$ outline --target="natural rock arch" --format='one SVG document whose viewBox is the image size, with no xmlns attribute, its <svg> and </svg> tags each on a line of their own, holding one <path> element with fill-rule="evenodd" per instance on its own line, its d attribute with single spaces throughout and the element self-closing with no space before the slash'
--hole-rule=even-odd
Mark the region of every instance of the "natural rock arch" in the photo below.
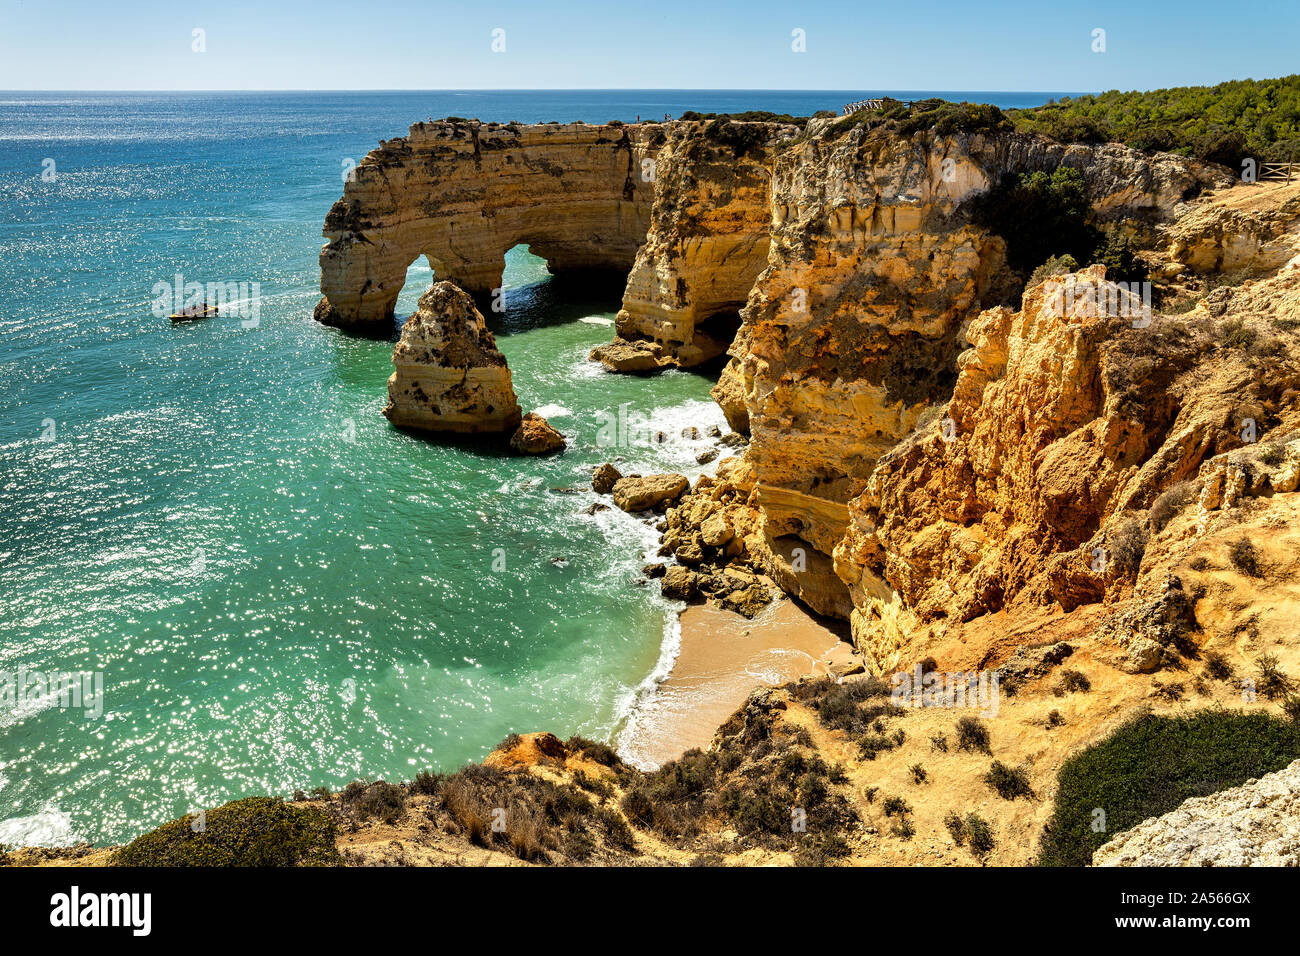
<svg viewBox="0 0 1300 956">
<path fill-rule="evenodd" d="M 438 280 L 450 280 L 471 293 L 485 294 L 501 286 L 505 252 L 521 242 L 547 261 L 554 272 L 594 269 L 629 271 L 648 229 L 654 181 L 642 175 L 643 160 L 651 158 L 653 129 L 642 126 L 568 124 L 506 125 L 459 121 L 415 123 L 407 137 L 388 141 L 365 157 L 326 218 L 324 234 L 329 241 L 320 254 L 322 298 L 314 314 L 324 324 L 386 333 L 409 266 L 421 256 L 426 256 Z"/>
</svg>

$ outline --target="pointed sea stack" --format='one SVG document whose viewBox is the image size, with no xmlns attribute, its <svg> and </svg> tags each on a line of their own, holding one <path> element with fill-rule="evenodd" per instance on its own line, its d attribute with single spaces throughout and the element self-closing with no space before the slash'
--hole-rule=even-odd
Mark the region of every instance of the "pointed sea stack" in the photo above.
<svg viewBox="0 0 1300 956">
<path fill-rule="evenodd" d="M 450 281 L 437 282 L 420 297 L 417 311 L 405 324 L 392 358 L 395 370 L 388 380 L 389 402 L 383 413 L 397 427 L 427 432 L 484 433 L 511 432 L 520 425 L 521 413 L 507 363 L 470 296 Z"/>
</svg>

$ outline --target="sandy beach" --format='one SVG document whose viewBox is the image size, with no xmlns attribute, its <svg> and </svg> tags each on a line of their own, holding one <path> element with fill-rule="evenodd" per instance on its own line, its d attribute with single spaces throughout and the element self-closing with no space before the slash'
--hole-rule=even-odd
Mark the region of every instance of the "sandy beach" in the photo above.
<svg viewBox="0 0 1300 956">
<path fill-rule="evenodd" d="M 689 606 L 681 616 L 681 650 L 670 675 L 644 703 L 625 734 L 625 755 L 643 766 L 655 766 L 677 757 L 692 747 L 707 748 L 716 730 L 757 687 L 779 685 L 806 675 L 827 673 L 830 666 L 855 660 L 851 647 L 836 632 L 787 597 L 773 603 L 752 620 L 710 604 Z"/>
</svg>

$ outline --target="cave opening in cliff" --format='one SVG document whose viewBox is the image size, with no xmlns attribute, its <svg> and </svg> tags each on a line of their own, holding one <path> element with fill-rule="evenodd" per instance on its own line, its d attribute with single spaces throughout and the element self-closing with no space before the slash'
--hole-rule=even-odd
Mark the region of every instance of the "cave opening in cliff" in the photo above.
<svg viewBox="0 0 1300 956">
<path fill-rule="evenodd" d="M 405 278 L 394 308 L 394 316 L 399 326 L 417 310 L 419 298 L 440 278 L 446 277 L 438 275 L 433 261 L 428 256 L 419 256 L 408 266 Z"/>
<path fill-rule="evenodd" d="M 612 324 L 612 317 L 620 307 L 626 274 L 614 270 L 559 267 L 554 256 L 547 258 L 535 244 L 520 241 L 504 253 L 504 269 L 500 288 L 476 297 L 478 305 L 494 334 L 504 335 L 573 322 L 596 316 Z"/>
<path fill-rule="evenodd" d="M 708 357 L 702 364 L 708 370 L 719 369 L 727 362 L 727 353 L 741 326 L 741 316 L 737 307 L 716 311 L 695 322 L 694 329 L 694 344 L 701 348 Z"/>
</svg>

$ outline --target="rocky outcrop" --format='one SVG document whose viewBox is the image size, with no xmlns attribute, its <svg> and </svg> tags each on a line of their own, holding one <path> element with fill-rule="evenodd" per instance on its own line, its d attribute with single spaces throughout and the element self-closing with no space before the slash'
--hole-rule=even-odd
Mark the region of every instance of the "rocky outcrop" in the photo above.
<svg viewBox="0 0 1300 956">
<path fill-rule="evenodd" d="M 837 569 L 854 595 L 854 634 L 868 648 L 883 630 L 878 601 L 897 601 L 920 622 L 969 620 L 1019 604 L 1076 606 L 1134 596 L 1137 603 L 1104 631 L 1129 653 L 1121 667 L 1147 673 L 1172 660 L 1179 637 L 1188 635 L 1195 621 L 1180 582 L 1143 577 L 1147 544 L 1175 514 L 1199 500 L 1202 511 L 1228 507 L 1285 483 L 1300 390 L 1300 353 L 1277 335 L 1281 327 L 1268 318 L 1220 325 L 1199 310 L 1180 316 L 1153 316 L 1149 323 L 1098 309 L 1097 302 L 1124 297 L 1098 267 L 1050 279 L 1025 293 L 1022 309 L 990 308 L 970 324 L 950 403 L 881 458 L 861 495 L 849 502 L 850 528 L 836 553 Z M 1273 302 L 1291 295 L 1300 270 L 1290 270 L 1243 291 Z M 1272 338 L 1267 361 L 1241 345 Z"/>
<path fill-rule="evenodd" d="M 666 355 L 662 346 L 658 343 L 642 341 L 628 341 L 618 337 L 614 342 L 597 346 L 590 351 L 589 358 L 593 361 L 599 361 L 611 372 L 630 374 L 654 373 L 672 365 L 672 360 Z"/>
<path fill-rule="evenodd" d="M 1269 185 L 1235 191 L 1235 195 L 1222 202 L 1200 204 L 1163 231 L 1170 261 L 1200 273 L 1219 272 L 1268 272 L 1282 267 L 1300 253 L 1300 186 Z"/>
<path fill-rule="evenodd" d="M 1206 796 L 1188 799 L 1174 810 L 1121 833 L 1095 851 L 1092 863 L 1097 866 L 1289 866 L 1300 866 L 1300 760 L 1287 767 L 1237 787 Z"/>
<path fill-rule="evenodd" d="M 1150 239 L 1198 190 L 1231 182 L 1225 171 L 1164 153 L 1151 157 L 1118 145 L 1068 145 L 1013 132 L 939 134 L 816 119 L 806 127 L 714 120 L 628 126 L 498 126 L 469 123 L 423 124 L 371 154 L 330 214 L 322 257 L 323 319 L 367 322 L 386 317 L 407 264 L 418 254 L 474 292 L 499 283 L 503 251 L 524 240 L 560 268 L 603 264 L 630 269 L 615 341 L 592 351 L 610 370 L 639 373 L 703 362 L 729 348 L 731 359 L 713 392 L 733 428 L 751 440 L 730 482 L 759 517 L 758 538 L 747 546 L 755 567 L 819 612 L 838 616 L 890 596 L 897 581 L 920 614 L 979 614 L 1024 587 L 1026 580 L 981 580 L 982 597 L 918 593 L 922 580 L 978 561 L 979 535 L 959 536 L 964 549 L 913 568 L 870 526 L 851 531 L 851 502 L 863 494 L 879 460 L 925 421 L 927 429 L 957 388 L 957 410 L 997 374 L 1013 318 L 1010 308 L 975 318 L 1018 286 L 1005 264 L 1003 240 L 971 224 L 968 201 L 1008 174 L 1069 166 L 1081 172 L 1096 218 Z M 1077 561 L 1057 568 L 1051 588 L 1067 605 L 1095 599 L 1099 585 Z M 1141 457 L 1175 411 L 1166 401 L 1152 429 L 1089 434 L 1116 444 L 1104 452 Z M 1034 546 L 1044 555 L 1083 546 L 1097 530 L 1095 507 L 1083 518 Z M 1105 491 L 1076 476 L 1043 491 L 1057 513 L 1073 491 Z M 1066 434 L 1097 401 L 1095 382 L 1074 385 L 1081 407 L 1064 410 Z M 984 341 L 962 385 L 957 361 L 970 325 Z M 1105 506 L 1123 508 L 1153 491 L 1149 476 Z M 982 490 L 962 503 L 964 521 L 982 520 Z M 1085 329 L 1076 359 L 1088 361 L 1092 331 Z M 1200 458 L 1184 454 L 1163 476 Z M 841 570 L 833 560 L 848 530 Z M 1044 330 L 1068 339 L 1079 329 Z"/>
<path fill-rule="evenodd" d="M 654 183 L 641 175 L 643 161 L 653 160 L 653 126 L 562 124 L 518 125 L 449 120 L 414 124 L 408 136 L 385 142 L 361 161 L 325 220 L 324 235 L 328 242 L 320 254 L 322 298 L 314 317 L 327 324 L 386 334 L 409 265 L 424 255 L 437 278 L 450 280 L 474 294 L 500 289 L 506 250 L 524 242 L 556 272 L 608 268 L 626 274 L 645 238 Z"/>
<path fill-rule="evenodd" d="M 483 760 L 482 766 L 509 773 L 515 773 L 543 769 L 553 772 L 566 772 L 599 779 L 611 776 L 613 772 L 610 766 L 592 758 L 581 745 L 590 743 L 574 737 L 566 743 L 548 731 L 523 734 L 512 734 Z"/>
<path fill-rule="evenodd" d="M 751 472 L 746 480 L 764 514 L 766 546 L 758 560 L 785 587 L 794 567 L 783 554 L 801 548 L 817 554 L 804 571 L 826 614 L 849 603 L 829 560 L 848 526 L 848 502 L 862 492 L 879 458 L 953 393 L 960 333 L 983 305 L 1001 298 L 1012 281 L 1005 268 L 1003 241 L 969 224 L 966 201 L 1008 173 L 1069 166 L 1081 169 L 1100 221 L 1122 218 L 1131 224 L 1155 223 L 1193 191 L 1227 178 L 1175 157 L 1148 158 L 1119 146 L 1066 146 L 1015 134 L 941 136 L 922 132 L 909 137 L 858 128 L 837 133 L 831 121 L 812 121 L 806 135 L 776 154 L 772 183 L 772 234 L 768 263 L 750 295 L 728 367 L 714 393 L 734 427 L 745 427 L 753 441 L 745 457 Z M 855 604 L 880 594 L 859 586 Z"/>
<path fill-rule="evenodd" d="M 679 564 L 671 568 L 662 585 L 665 596 L 678 597 L 700 595 L 713 600 L 720 606 L 751 618 L 773 600 L 772 580 L 753 564 L 750 548 L 761 540 L 758 510 L 747 503 L 747 497 L 729 480 L 740 461 L 730 457 L 721 463 L 715 476 L 702 475 L 692 489 L 667 511 L 660 554 L 673 557 Z"/>
<path fill-rule="evenodd" d="M 516 453 L 528 455 L 543 455 L 550 454 L 563 450 L 566 446 L 565 437 L 541 416 L 535 413 L 528 413 L 522 420 L 510 439 L 509 446 Z"/>
<path fill-rule="evenodd" d="M 611 494 L 615 485 L 623 476 L 613 464 L 606 463 L 597 467 L 593 473 L 592 488 L 597 494 Z"/>
<path fill-rule="evenodd" d="M 521 415 L 507 363 L 471 298 L 451 282 L 438 282 L 420 297 L 418 309 L 403 326 L 401 337 L 393 353 L 394 372 L 388 380 L 389 402 L 382 412 L 396 426 L 426 432 L 508 432 L 519 426 Z"/>
<path fill-rule="evenodd" d="M 634 475 L 620 478 L 611 486 L 615 504 L 625 512 L 638 512 L 661 508 L 673 503 L 689 489 L 689 481 L 685 476 L 674 473 L 644 476 Z"/>
<path fill-rule="evenodd" d="M 631 269 L 616 326 L 619 337 L 630 341 L 643 340 L 661 346 L 660 365 L 698 366 L 727 352 L 754 281 L 767 263 L 771 216 L 770 189 L 774 154 L 800 131 L 790 124 L 717 120 L 668 123 L 666 140 L 658 152 L 653 168 L 657 184 L 650 229 Z M 610 365 L 610 357 L 596 356 Z"/>
</svg>

